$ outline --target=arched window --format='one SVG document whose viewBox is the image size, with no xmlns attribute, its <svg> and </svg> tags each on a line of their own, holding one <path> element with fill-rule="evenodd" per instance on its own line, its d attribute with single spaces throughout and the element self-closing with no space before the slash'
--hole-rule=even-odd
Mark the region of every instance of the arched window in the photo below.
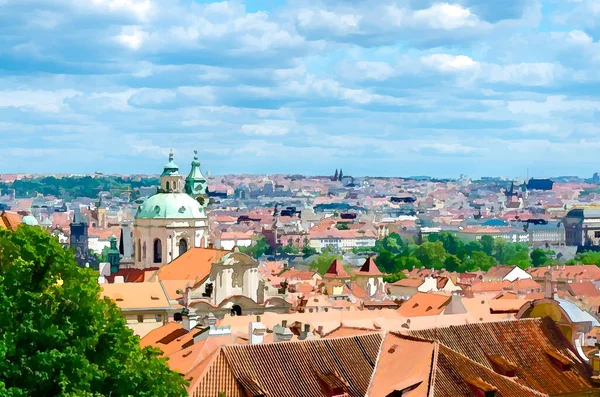
<svg viewBox="0 0 600 397">
<path fill-rule="evenodd" d="M 141 262 L 142 258 L 142 252 L 141 243 L 141 239 L 138 239 L 137 246 L 137 254 L 138 262 Z"/>
<path fill-rule="evenodd" d="M 142 258 L 145 259 L 146 259 L 147 255 L 146 254 L 147 249 L 146 242 L 143 243 L 142 254 Z"/>
<path fill-rule="evenodd" d="M 170 190 L 170 183 L 168 180 L 166 183 L 166 191 L 169 192 Z"/>
<path fill-rule="evenodd" d="M 154 258 L 154 263 L 162 263 L 162 243 L 160 239 L 156 239 L 154 242 L 154 255 L 153 260 Z"/>
<path fill-rule="evenodd" d="M 184 254 L 188 249 L 188 247 L 187 240 L 184 238 L 182 238 L 179 243 L 179 254 L 180 256 Z"/>
</svg>

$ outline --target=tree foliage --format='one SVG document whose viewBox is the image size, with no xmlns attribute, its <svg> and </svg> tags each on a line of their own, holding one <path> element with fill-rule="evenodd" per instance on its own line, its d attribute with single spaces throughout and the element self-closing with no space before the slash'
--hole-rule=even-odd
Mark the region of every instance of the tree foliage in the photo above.
<svg viewBox="0 0 600 397">
<path fill-rule="evenodd" d="M 259 233 L 253 243 L 253 244 L 247 247 L 240 247 L 240 251 L 256 259 L 261 257 L 266 254 L 269 254 L 272 250 L 267 241 L 265 236 Z"/>
<path fill-rule="evenodd" d="M 70 177 L 58 178 L 51 176 L 39 178 L 28 178 L 15 181 L 11 183 L 0 183 L 0 189 L 10 188 L 15 189 L 16 197 L 34 197 L 39 193 L 46 196 L 50 195 L 60 197 L 80 197 L 97 198 L 99 192 L 112 190 L 121 191 L 129 189 L 136 189 L 143 187 L 158 186 L 159 182 L 158 178 L 142 178 L 110 176 L 103 176 L 93 177 L 89 176 L 81 177 Z"/>
<path fill-rule="evenodd" d="M 118 308 L 108 299 L 100 300 L 96 274 L 91 270 L 77 267 L 73 253 L 62 248 L 56 240 L 40 228 L 22 225 L 15 233 L 0 229 L 0 395 L 13 397 L 42 396 L 186 396 L 185 383 L 181 376 L 169 370 L 164 359 L 158 358 L 159 350 L 152 348 L 140 349 L 139 338 L 127 328 Z"/>
<path fill-rule="evenodd" d="M 335 259 L 342 260 L 341 255 L 336 254 L 331 252 L 326 251 L 322 253 L 322 254 L 318 256 L 311 262 L 309 266 L 311 270 L 315 270 L 321 275 L 325 274 Z"/>
</svg>

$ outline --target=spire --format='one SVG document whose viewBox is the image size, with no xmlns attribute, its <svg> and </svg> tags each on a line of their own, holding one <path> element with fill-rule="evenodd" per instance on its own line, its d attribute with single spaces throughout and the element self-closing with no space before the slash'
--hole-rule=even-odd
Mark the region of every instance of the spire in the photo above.
<svg viewBox="0 0 600 397">
<path fill-rule="evenodd" d="M 323 277 L 326 278 L 341 278 L 343 279 L 350 278 L 348 274 L 343 267 L 341 263 L 338 259 L 335 259 L 328 270 Z"/>
<path fill-rule="evenodd" d="M 163 172 L 161 176 L 175 176 L 179 175 L 179 167 L 174 162 L 174 156 L 172 148 L 169 154 L 169 160 L 167 164 L 165 164 Z"/>
<path fill-rule="evenodd" d="M 333 177 L 333 181 L 337 181 L 339 177 L 338 169 L 336 167 L 335 173 Z"/>
<path fill-rule="evenodd" d="M 342 169 L 340 169 L 339 175 L 339 179 L 337 180 L 342 181 L 343 177 L 344 177 Z"/>
<path fill-rule="evenodd" d="M 373 257 L 368 257 L 370 258 L 367 258 L 363 266 L 360 268 L 359 273 L 366 275 L 381 276 L 382 274 L 377 267 L 375 263 L 372 258 Z"/>
<path fill-rule="evenodd" d="M 202 173 L 200 166 L 201 164 L 198 158 L 198 151 L 194 149 L 194 156 L 193 160 L 191 164 L 191 170 L 185 181 L 185 192 L 194 198 L 207 195 L 207 183 L 206 179 Z"/>
</svg>

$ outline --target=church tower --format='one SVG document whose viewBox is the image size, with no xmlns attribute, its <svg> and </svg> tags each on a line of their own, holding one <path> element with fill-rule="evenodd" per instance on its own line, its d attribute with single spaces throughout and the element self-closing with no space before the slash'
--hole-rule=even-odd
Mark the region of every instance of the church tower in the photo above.
<svg viewBox="0 0 600 397">
<path fill-rule="evenodd" d="M 71 223 L 70 224 L 70 248 L 74 248 L 77 262 L 80 267 L 84 267 L 88 260 L 89 252 L 88 221 L 82 216 L 80 208 L 76 207 L 74 211 L 74 215 Z"/>
<path fill-rule="evenodd" d="M 194 150 L 194 158 L 191 164 L 191 170 L 185 181 L 185 193 L 186 193 L 198 201 L 201 205 L 206 206 L 207 202 L 207 183 L 206 179 L 202 173 L 200 167 L 200 162 L 198 158 L 198 152 Z"/>
<path fill-rule="evenodd" d="M 178 193 L 183 190 L 183 186 L 181 186 L 182 177 L 179 173 L 179 168 L 174 162 L 173 152 L 171 151 L 169 155 L 169 161 L 164 167 L 163 173 L 161 175 L 161 184 L 160 193 Z"/>
</svg>

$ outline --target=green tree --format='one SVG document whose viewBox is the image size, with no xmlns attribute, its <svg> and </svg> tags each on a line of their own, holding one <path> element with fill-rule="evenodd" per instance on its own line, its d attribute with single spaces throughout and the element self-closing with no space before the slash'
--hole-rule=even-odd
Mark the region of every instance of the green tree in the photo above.
<svg viewBox="0 0 600 397">
<path fill-rule="evenodd" d="M 329 252 L 324 252 L 319 255 L 311 262 L 309 266 L 311 270 L 315 270 L 321 275 L 325 274 L 335 259 L 342 260 L 341 256 L 337 254 Z"/>
<path fill-rule="evenodd" d="M 302 253 L 304 257 L 308 257 L 316 254 L 317 252 L 318 251 L 314 248 L 308 245 L 305 245 L 302 249 Z"/>
<path fill-rule="evenodd" d="M 442 232 L 440 233 L 436 233 L 432 234 L 428 237 L 428 241 L 433 242 L 440 241 L 447 253 L 452 255 L 456 255 L 461 249 L 464 244 L 460 239 L 453 234 L 448 232 Z"/>
<path fill-rule="evenodd" d="M 584 251 L 576 256 L 575 261 L 576 263 L 591 264 L 597 265 L 600 266 L 600 252 L 588 251 Z"/>
<path fill-rule="evenodd" d="M 394 273 L 396 269 L 395 257 L 392 252 L 384 249 L 377 256 L 374 260 L 376 264 L 381 271 L 385 273 Z"/>
<path fill-rule="evenodd" d="M 445 260 L 447 254 L 441 241 L 432 242 L 426 241 L 418 247 L 415 252 L 415 256 L 424 266 L 428 268 L 432 267 L 436 269 L 441 269 Z"/>
<path fill-rule="evenodd" d="M 97 282 L 97 272 L 77 267 L 72 251 L 64 250 L 56 240 L 40 228 L 21 226 L 16 232 L 0 231 L 0 395 L 13 397 L 30 396 L 186 396 L 185 382 L 179 374 L 171 371 L 157 349 L 140 347 L 139 338 L 129 329 L 115 304 L 106 298 L 99 299 L 100 288 Z"/>
<path fill-rule="evenodd" d="M 462 261 L 455 255 L 448 255 L 444 262 L 444 266 L 448 272 L 458 272 L 462 270 Z"/>
<path fill-rule="evenodd" d="M 265 236 L 261 234 L 256 236 L 255 240 L 251 246 L 247 247 L 240 247 L 240 251 L 249 255 L 256 259 L 261 257 L 266 254 L 270 253 L 272 249 L 271 248 L 268 243 Z"/>
<path fill-rule="evenodd" d="M 481 237 L 480 242 L 482 246 L 482 251 L 488 255 L 488 256 L 492 256 L 494 251 L 495 245 L 495 241 L 493 237 L 488 235 L 485 235 Z"/>
<path fill-rule="evenodd" d="M 531 252 L 530 257 L 533 267 L 541 267 L 543 266 L 550 260 L 547 255 L 546 251 L 543 250 L 539 248 L 536 248 Z"/>
<path fill-rule="evenodd" d="M 406 275 L 402 272 L 397 272 L 392 274 L 386 275 L 383 277 L 383 281 L 387 283 L 393 283 L 399 280 L 406 278 Z"/>
<path fill-rule="evenodd" d="M 465 262 L 466 271 L 471 271 L 478 270 L 487 271 L 496 264 L 495 258 L 488 256 L 484 251 L 474 251 Z"/>
</svg>

